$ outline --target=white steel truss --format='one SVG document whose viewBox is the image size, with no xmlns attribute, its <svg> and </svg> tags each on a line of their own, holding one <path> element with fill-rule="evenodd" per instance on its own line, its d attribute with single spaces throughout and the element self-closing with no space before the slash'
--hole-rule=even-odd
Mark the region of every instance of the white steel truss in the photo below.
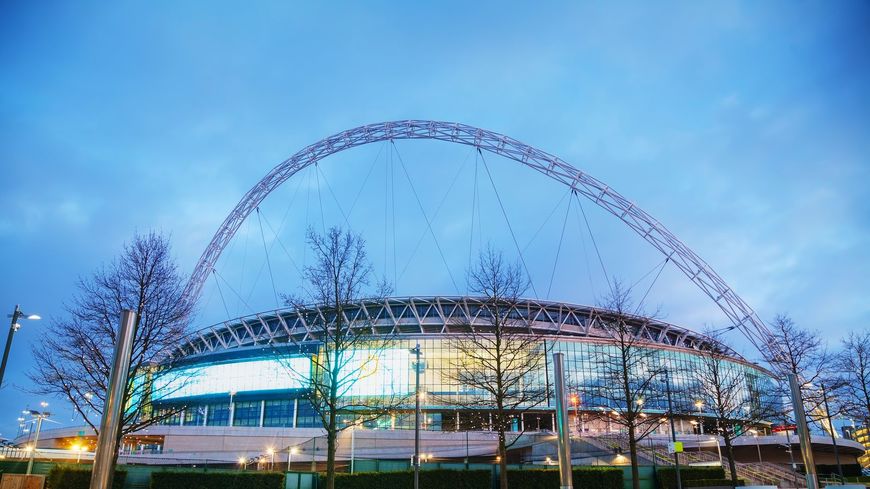
<svg viewBox="0 0 870 489">
<path fill-rule="evenodd" d="M 477 297 L 391 297 L 379 300 L 363 300 L 343 307 L 343 318 L 345 323 L 364 330 L 365 334 L 428 336 L 439 337 L 466 330 L 469 324 L 484 328 L 492 324 L 485 315 L 490 306 L 484 307 L 484 300 Z M 315 305 L 299 309 L 288 308 L 246 316 L 195 332 L 171 354 L 174 359 L 211 353 L 238 348 L 277 345 L 285 343 L 299 344 L 315 341 L 325 322 L 328 328 L 335 322 L 335 312 L 331 307 Z M 605 329 L 600 328 L 600 324 L 613 318 L 615 313 L 602 309 L 562 303 L 533 300 L 524 300 L 519 302 L 503 305 L 505 315 L 515 321 L 515 327 L 528 328 L 532 332 L 550 337 L 577 337 L 604 342 L 613 341 Z M 628 316 L 637 338 L 652 345 L 700 351 L 708 351 L 714 342 L 710 338 L 677 326 L 640 316 Z M 736 352 L 729 351 L 735 359 L 742 359 Z"/>
<path fill-rule="evenodd" d="M 376 142 L 409 139 L 431 139 L 466 145 L 516 161 L 562 183 L 618 218 L 665 256 L 714 302 L 766 359 L 774 357 L 781 349 L 763 322 L 752 309 L 706 262 L 680 241 L 658 221 L 607 185 L 555 156 L 504 135 L 459 123 L 421 120 L 408 120 L 371 124 L 344 131 L 307 146 L 274 168 L 261 180 L 249 190 L 221 225 L 199 260 L 187 285 L 186 296 L 194 300 L 198 298 L 205 282 L 221 254 L 243 222 L 271 192 L 299 171 L 330 155 L 355 147 Z"/>
</svg>

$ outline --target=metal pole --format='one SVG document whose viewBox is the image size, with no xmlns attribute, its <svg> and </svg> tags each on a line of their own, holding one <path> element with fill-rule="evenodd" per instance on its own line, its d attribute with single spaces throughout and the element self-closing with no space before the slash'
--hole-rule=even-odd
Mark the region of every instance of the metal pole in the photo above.
<svg viewBox="0 0 870 489">
<path fill-rule="evenodd" d="M 559 471 L 560 473 L 560 489 L 573 489 L 569 438 L 569 434 L 570 426 L 568 418 L 568 406 L 565 386 L 564 365 L 564 353 L 560 352 L 553 353 L 554 373 L 554 379 L 556 399 L 556 428 L 558 439 Z"/>
<path fill-rule="evenodd" d="M 15 326 L 19 317 L 20 317 L 21 313 L 19 305 L 16 305 L 13 313 L 8 335 L 2 359 L 2 363 L 0 363 L 0 387 L 2 387 L 2 383 L 4 376 L 14 334 L 16 330 Z"/>
<path fill-rule="evenodd" d="M 759 463 L 759 464 L 763 464 L 762 458 L 759 441 L 758 436 L 757 432 L 754 436 L 757 448 Z"/>
<path fill-rule="evenodd" d="M 43 418 L 43 414 L 39 414 L 37 417 L 37 423 L 35 437 L 30 454 L 26 472 L 26 476 L 31 474 L 34 461 L 34 458 L 37 448 L 41 426 Z"/>
<path fill-rule="evenodd" d="M 795 418 L 806 475 L 807 489 L 819 489 L 818 480 L 812 450 L 810 435 L 808 430 L 801 392 L 801 388 L 796 374 L 787 374 L 790 387 Z"/>
<path fill-rule="evenodd" d="M 721 449 L 718 436 L 713 438 L 716 444 L 717 452 L 719 461 L 719 465 L 722 466 L 723 464 Z"/>
<path fill-rule="evenodd" d="M 790 429 L 785 429 L 788 446 L 788 450 L 790 458 L 790 462 L 793 476 L 795 485 L 797 488 L 798 480 L 796 465 L 794 461 L 793 450 L 793 446 L 791 442 L 790 435 Z"/>
<path fill-rule="evenodd" d="M 351 442 L 350 465 L 350 473 L 352 474 L 354 473 L 355 451 L 355 425 L 350 428 L 351 432 Z"/>
<path fill-rule="evenodd" d="M 113 365 L 110 375 L 102 417 L 94 461 L 90 489 L 107 489 L 111 488 L 114 475 L 115 455 L 117 448 L 117 437 L 122 427 L 122 412 L 135 333 L 136 313 L 130 310 L 123 310 L 114 354 Z"/>
<path fill-rule="evenodd" d="M 421 414 L 420 405 L 420 346 L 418 341 L 413 351 L 416 357 L 415 370 L 415 438 L 414 467 L 414 489 L 419 489 L 420 454 L 420 418 Z"/>
<path fill-rule="evenodd" d="M 841 481 L 844 480 L 844 477 L 839 455 L 835 432 L 829 408 L 827 394 L 824 385 L 821 385 L 825 410 L 827 415 L 834 452 L 838 471 Z"/>
<path fill-rule="evenodd" d="M 668 415 L 670 423 L 672 439 L 672 442 L 676 443 L 676 438 L 675 425 L 673 417 L 672 398 L 669 379 L 669 373 L 667 369 L 664 369 L 665 380 L 668 405 Z M 674 462 L 676 479 L 677 489 L 682 489 L 681 477 L 678 452 L 674 451 Z"/>
</svg>

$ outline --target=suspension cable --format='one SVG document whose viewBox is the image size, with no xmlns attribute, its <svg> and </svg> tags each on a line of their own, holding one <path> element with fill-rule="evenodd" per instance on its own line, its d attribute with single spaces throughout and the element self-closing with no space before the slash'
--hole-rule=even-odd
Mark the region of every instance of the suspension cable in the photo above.
<svg viewBox="0 0 870 489">
<path fill-rule="evenodd" d="M 260 210 L 258 205 L 256 210 L 264 252 L 266 256 L 266 262 L 268 269 L 273 290 L 274 297 L 276 301 L 276 308 L 280 308 L 280 302 L 278 298 L 278 295 L 275 284 L 273 271 L 271 266 L 269 254 L 269 250 L 266 244 L 265 239 L 262 223 Z"/>
<path fill-rule="evenodd" d="M 212 277 L 214 278 L 216 286 L 224 308 L 225 309 L 226 317 L 229 318 L 231 317 L 226 303 L 225 298 L 220 287 L 220 284 L 215 274 L 216 273 L 214 268 L 212 268 Z"/>
<path fill-rule="evenodd" d="M 451 271 L 442 249 L 439 243 L 432 227 L 431 222 L 425 212 L 424 208 L 417 192 L 410 177 L 401 155 L 395 147 L 395 143 L 393 141 L 392 143 L 403 171 L 422 214 L 426 222 L 427 226 L 442 260 L 445 265 L 445 268 L 456 291 L 459 294 L 460 290 Z"/>
<path fill-rule="evenodd" d="M 343 210 L 341 205 L 335 195 L 325 175 L 319 170 L 319 166 L 315 166 L 317 172 L 321 175 L 328 191 L 336 205 L 344 220 L 349 230 L 351 226 L 349 222 L 348 217 Z"/>
<path fill-rule="evenodd" d="M 660 276 L 670 259 L 669 255 L 664 261 L 658 271 L 656 275 L 643 296 L 638 303 L 634 313 L 636 315 L 639 313 L 644 302 L 648 295 Z"/>
<path fill-rule="evenodd" d="M 568 203 L 564 219 L 559 242 L 555 259 L 550 279 L 546 298 L 549 299 L 558 263 L 567 225 L 569 214 L 570 216 L 571 204 L 571 199 L 568 199 Z"/>
<path fill-rule="evenodd" d="M 478 155 L 475 151 L 475 164 L 473 184 L 473 193 L 471 205 L 471 227 L 469 235 L 468 271 L 470 270 L 472 265 L 472 259 L 475 225 L 475 208 L 478 207 L 478 213 L 479 215 L 478 194 L 478 170 L 479 164 L 478 159 Z M 468 282 L 466 280 L 466 294 L 467 296 L 469 287 Z"/>
<path fill-rule="evenodd" d="M 242 297 L 236 290 L 217 270 L 213 268 L 212 270 L 215 275 L 219 278 L 224 281 L 225 284 L 229 289 L 238 299 L 240 301 L 247 307 L 250 312 L 256 312 Z"/>
<path fill-rule="evenodd" d="M 519 246 L 516 236 L 511 225 L 499 193 L 492 177 L 485 158 L 478 147 L 478 152 L 494 191 L 501 210 L 514 243 L 524 269 L 529 279 L 529 283 L 531 287 L 536 299 L 540 298 L 537 292 L 527 265 L 524 258 L 522 251 Z"/>
<path fill-rule="evenodd" d="M 320 179 L 319 174 L 318 163 L 315 163 L 315 172 L 314 172 L 317 184 L 317 193 L 320 212 L 322 232 L 324 236 L 326 235 L 325 224 L 325 217 L 323 207 L 322 198 L 322 194 L 320 186 Z"/>
<path fill-rule="evenodd" d="M 599 249 L 593 233 L 589 224 L 588 219 L 584 210 L 581 202 L 577 193 L 575 191 L 574 196 L 578 203 L 588 232 L 594 247 L 600 265 L 604 274 L 604 276 L 612 295 L 613 293 L 613 285 L 610 280 Z"/>
<path fill-rule="evenodd" d="M 365 189 L 367 183 L 369 179 L 377 165 L 376 165 L 383 151 L 384 145 L 380 145 L 378 152 L 372 162 L 359 190 L 353 200 L 347 215 L 348 220 L 351 217 L 357 203 L 361 195 Z"/>
<path fill-rule="evenodd" d="M 569 197 L 571 193 L 571 189 L 569 188 L 556 204 L 553 208 L 548 215 L 546 219 L 543 220 L 541 224 L 523 248 L 522 248 L 524 252 L 530 247 L 539 234 L 561 206 L 566 197 Z"/>
<path fill-rule="evenodd" d="M 458 180 L 467 163 L 468 158 L 466 157 L 451 182 L 436 208 L 432 216 L 432 221 L 435 221 L 443 205 L 446 201 L 448 196 Z M 403 268 L 402 272 L 399 276 L 400 280 L 404 276 L 414 257 L 426 235 L 426 230 L 423 230 L 418 239 L 414 248 L 410 255 L 408 260 Z"/>
</svg>

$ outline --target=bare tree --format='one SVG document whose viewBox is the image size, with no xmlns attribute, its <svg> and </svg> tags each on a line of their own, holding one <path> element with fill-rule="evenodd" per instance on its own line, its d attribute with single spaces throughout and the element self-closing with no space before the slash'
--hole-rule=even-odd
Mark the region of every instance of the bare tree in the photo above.
<svg viewBox="0 0 870 489">
<path fill-rule="evenodd" d="M 772 341 L 780 347 L 776 355 L 769 359 L 769 363 L 780 376 L 776 387 L 778 396 L 785 399 L 791 399 L 790 390 L 785 374 L 795 374 L 801 382 L 801 395 L 809 420 L 821 424 L 824 429 L 829 429 L 826 422 L 828 414 L 824 408 L 822 386 L 828 389 L 835 389 L 839 387 L 838 380 L 832 367 L 834 356 L 830 354 L 819 332 L 806 330 L 797 326 L 789 316 L 781 314 L 776 316 L 771 324 Z"/>
<path fill-rule="evenodd" d="M 751 374 L 749 369 L 743 369 L 734 364 L 732 360 L 734 353 L 722 340 L 721 332 L 711 331 L 705 332 L 711 341 L 707 343 L 700 356 L 701 362 L 697 369 L 693 371 L 701 401 L 715 418 L 718 433 L 723 439 L 732 482 L 738 478 L 733 449 L 733 440 L 749 427 L 774 419 L 778 414 L 777 405 L 770 396 L 763 393 L 767 386 L 759 385 L 761 378 Z"/>
<path fill-rule="evenodd" d="M 863 420 L 864 426 L 870 426 L 870 332 L 866 331 L 862 333 L 852 331 L 842 342 L 842 349 L 836 357 L 836 368 L 839 372 L 841 386 L 838 395 L 843 412 L 852 417 Z"/>
<path fill-rule="evenodd" d="M 530 323 L 519 316 L 517 305 L 528 284 L 519 266 L 506 262 L 502 254 L 489 247 L 479 255 L 476 265 L 468 271 L 467 278 L 470 292 L 479 296 L 478 311 L 469 311 L 469 316 L 479 318 L 467 324 L 456 324 L 452 327 L 463 331 L 450 338 L 449 347 L 456 354 L 445 377 L 473 393 L 449 401 L 466 408 L 491 410 L 492 426 L 498 437 L 498 461 L 500 465 L 500 488 L 507 489 L 507 450 L 518 438 L 508 441 L 506 433 L 510 431 L 514 420 L 525 412 L 546 401 L 546 388 L 532 382 L 533 374 L 541 369 L 546 358 L 541 336 L 531 329 Z"/>
<path fill-rule="evenodd" d="M 627 432 L 634 489 L 639 489 L 638 453 L 639 443 L 658 428 L 662 419 L 645 413 L 644 407 L 662 404 L 660 380 L 665 372 L 658 348 L 639 334 L 639 324 L 650 320 L 648 316 L 637 315 L 638 307 L 633 307 L 629 291 L 624 289 L 618 281 L 614 281 L 611 291 L 599 305 L 605 310 L 601 311 L 598 326 L 610 340 L 608 345 L 603 345 L 596 350 L 594 361 L 600 373 L 599 381 L 582 388 L 587 398 L 602 400 L 608 409 L 604 414 L 611 422 L 624 427 Z"/>
<path fill-rule="evenodd" d="M 131 362 L 121 405 L 125 407 L 116 440 L 120 442 L 124 435 L 137 431 L 178 413 L 183 407 L 158 410 L 154 407 L 172 393 L 169 389 L 157 390 L 151 388 L 156 384 L 181 386 L 166 361 L 168 354 L 184 337 L 193 306 L 183 295 L 184 283 L 172 258 L 168 239 L 154 232 L 144 235 L 136 235 L 116 260 L 87 277 L 79 280 L 77 293 L 66 307 L 66 317 L 53 322 L 43 341 L 33 349 L 36 366 L 30 377 L 36 387 L 35 392 L 66 398 L 94 431 L 98 431 L 108 385 L 121 311 L 125 309 L 136 311 L 136 319 Z"/>
<path fill-rule="evenodd" d="M 285 297 L 286 303 L 304 311 L 311 302 L 324 309 L 324 313 L 310 322 L 311 336 L 319 343 L 317 353 L 311 356 L 311 364 L 301 368 L 291 361 L 283 362 L 291 374 L 306 382 L 310 389 L 308 399 L 319 418 L 327 438 L 327 489 L 334 489 L 337 437 L 342 430 L 389 415 L 393 410 L 407 402 L 406 385 L 398 386 L 395 392 L 384 391 L 373 395 L 355 392 L 354 387 L 367 376 L 376 375 L 382 368 L 381 364 L 395 340 L 391 332 L 378 333 L 369 319 L 351 320 L 347 310 L 362 300 L 376 298 L 388 292 L 388 287 L 382 282 L 374 293 L 367 292 L 374 271 L 366 255 L 364 239 L 359 235 L 333 227 L 324 236 L 308 229 L 307 241 L 314 253 L 314 264 L 303 269 L 303 278 L 307 285 L 309 297 L 302 299 Z M 349 417 L 351 422 L 342 424 L 341 417 Z M 290 358 L 298 358 L 298 354 L 293 353 Z M 285 351 L 280 353 L 287 360 Z"/>
</svg>

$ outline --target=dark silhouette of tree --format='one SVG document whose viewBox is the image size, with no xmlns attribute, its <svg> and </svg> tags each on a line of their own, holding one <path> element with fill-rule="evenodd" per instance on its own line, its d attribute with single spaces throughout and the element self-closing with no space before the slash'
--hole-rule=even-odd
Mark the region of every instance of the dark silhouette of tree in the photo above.
<svg viewBox="0 0 870 489">
<path fill-rule="evenodd" d="M 852 417 L 863 420 L 864 426 L 870 426 L 870 331 L 859 332 L 851 331 L 847 337 L 842 340 L 842 350 L 837 354 L 835 365 L 840 377 L 840 388 L 837 396 L 843 412 Z"/>
<path fill-rule="evenodd" d="M 311 365 L 298 372 L 291 361 L 282 362 L 291 373 L 310 387 L 308 399 L 321 422 L 327 438 L 327 489 L 334 489 L 337 439 L 339 433 L 358 424 L 390 415 L 393 410 L 407 402 L 408 392 L 382 392 L 377 395 L 355 395 L 354 388 L 362 379 L 379 372 L 381 360 L 394 342 L 394 335 L 389 332 L 376 333 L 370 319 L 350 320 L 346 310 L 365 299 L 376 299 L 390 293 L 385 283 L 378 283 L 374 294 L 367 291 L 372 279 L 373 270 L 366 253 L 364 239 L 359 235 L 333 227 L 322 236 L 309 228 L 306 241 L 314 253 L 314 264 L 303 269 L 303 278 L 307 286 L 308 298 L 285 297 L 286 303 L 300 310 L 313 303 L 322 308 L 326 313 L 310 321 L 308 325 L 312 339 L 318 343 L 317 353 L 311 356 Z M 286 350 L 279 353 L 286 360 L 299 357 L 295 352 L 288 358 Z M 342 423 L 342 417 L 351 422 Z"/>
<path fill-rule="evenodd" d="M 729 466 L 730 476 L 733 482 L 738 479 L 733 447 L 733 439 L 745 432 L 747 428 L 778 417 L 780 406 L 768 395 L 763 392 L 773 386 L 758 385 L 763 379 L 750 373 L 749 369 L 741 368 L 733 363 L 734 352 L 722 341 L 721 332 L 709 331 L 705 333 L 710 340 L 700 354 L 701 362 L 697 369 L 693 371 L 701 401 L 708 412 L 714 416 L 718 434 L 722 437 Z"/>
<path fill-rule="evenodd" d="M 469 311 L 469 316 L 478 318 L 469 324 L 455 324 L 451 327 L 462 332 L 452 336 L 448 346 L 456 355 L 445 378 L 475 394 L 464 395 L 451 402 L 466 408 L 491 410 L 492 426 L 498 437 L 498 461 L 500 465 L 500 488 L 507 489 L 507 450 L 518 438 L 508 441 L 506 433 L 510 431 L 514 420 L 528 410 L 546 402 L 546 388 L 532 383 L 533 374 L 543 368 L 546 357 L 541 336 L 533 331 L 529 322 L 521 318 L 516 306 L 528 285 L 519 265 L 506 262 L 502 254 L 489 247 L 478 256 L 477 263 L 466 273 L 470 292 L 479 296 L 479 303 L 470 302 L 470 306 L 480 310 Z"/>
<path fill-rule="evenodd" d="M 818 332 L 803 329 L 796 325 L 790 317 L 784 314 L 776 315 L 770 326 L 773 342 L 779 346 L 778 352 L 768 360 L 771 366 L 779 375 L 776 389 L 779 396 L 786 399 L 791 399 L 791 393 L 786 374 L 795 374 L 801 383 L 801 396 L 809 422 L 816 422 L 824 429 L 828 430 L 827 417 L 823 401 L 822 386 L 829 390 L 837 390 L 840 386 L 833 366 L 835 358 L 827 349 L 824 341 Z"/>
<path fill-rule="evenodd" d="M 193 306 L 183 294 L 185 284 L 172 258 L 168 239 L 153 232 L 145 235 L 136 235 L 115 261 L 78 282 L 78 291 L 66 308 L 66 316 L 52 322 L 41 343 L 33 349 L 36 365 L 30 376 L 38 393 L 51 395 L 69 400 L 90 427 L 98 431 L 107 389 L 122 309 L 136 311 L 135 331 L 130 368 L 122 401 L 123 410 L 121 427 L 116 436 L 118 442 L 126 435 L 178 414 L 184 406 L 157 410 L 154 406 L 184 385 L 184 380 L 171 371 L 167 356 L 185 337 Z M 152 390 L 154 384 L 164 385 L 164 389 Z"/>
<path fill-rule="evenodd" d="M 583 389 L 587 398 L 597 398 L 606 404 L 607 409 L 602 415 L 612 423 L 622 426 L 627 432 L 634 489 L 639 489 L 638 452 L 640 442 L 656 430 L 661 422 L 661 417 L 649 415 L 645 410 L 645 406 L 660 405 L 663 400 L 663 389 L 661 381 L 665 372 L 658 346 L 638 334 L 640 324 L 651 320 L 649 315 L 638 315 L 638 307 L 634 307 L 630 298 L 630 291 L 623 288 L 619 281 L 614 281 L 610 293 L 598 304 L 602 309 L 597 326 L 609 340 L 607 344 L 596 349 L 593 360 L 601 376 L 596 385 Z"/>
</svg>

